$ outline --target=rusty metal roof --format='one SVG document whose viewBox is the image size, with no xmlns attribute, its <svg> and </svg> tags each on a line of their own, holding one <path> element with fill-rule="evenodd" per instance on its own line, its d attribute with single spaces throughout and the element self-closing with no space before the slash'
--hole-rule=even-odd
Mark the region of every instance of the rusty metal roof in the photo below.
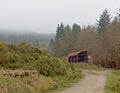
<svg viewBox="0 0 120 93">
<path fill-rule="evenodd" d="M 78 52 L 73 52 L 68 54 L 67 57 L 72 56 L 74 56 L 81 52 L 85 52 L 83 51 L 76 51 Z"/>
</svg>

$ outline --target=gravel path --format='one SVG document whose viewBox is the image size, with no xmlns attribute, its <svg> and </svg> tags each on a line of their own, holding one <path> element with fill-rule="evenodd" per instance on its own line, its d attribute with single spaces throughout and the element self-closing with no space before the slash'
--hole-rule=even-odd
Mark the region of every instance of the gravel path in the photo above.
<svg viewBox="0 0 120 93">
<path fill-rule="evenodd" d="M 82 73 L 85 74 L 85 78 L 78 83 L 73 86 L 73 87 L 65 89 L 65 90 L 57 92 L 58 93 L 103 93 L 105 87 L 106 79 L 106 74 L 110 72 L 110 71 L 105 70 L 107 71 L 100 71 L 86 70 L 82 70 Z"/>
</svg>

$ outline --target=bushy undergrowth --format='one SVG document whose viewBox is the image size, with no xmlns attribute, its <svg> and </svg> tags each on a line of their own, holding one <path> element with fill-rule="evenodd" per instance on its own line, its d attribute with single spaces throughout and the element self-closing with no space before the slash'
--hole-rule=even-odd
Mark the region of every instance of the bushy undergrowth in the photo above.
<svg viewBox="0 0 120 93">
<path fill-rule="evenodd" d="M 9 44 L 1 42 L 0 43 L 0 67 L 1 71 L 3 71 L 7 69 L 10 70 L 10 69 L 15 70 L 17 69 L 21 70 L 36 70 L 38 71 L 38 75 L 36 77 L 36 75 L 20 77 L 4 76 L 1 75 L 0 78 L 0 93 L 46 93 L 58 88 L 59 86 L 64 85 L 70 82 L 70 81 L 78 79 L 79 81 L 82 77 L 82 76 L 81 72 L 76 72 L 72 70 L 70 64 L 66 62 L 66 60 L 53 57 L 48 54 L 42 50 L 38 48 L 34 47 L 27 43 L 15 44 Z"/>
<path fill-rule="evenodd" d="M 47 76 L 64 75 L 67 71 L 69 69 L 63 60 L 61 60 L 57 58 L 52 57 L 40 49 L 34 47 L 27 43 L 22 43 L 17 45 L 13 44 L 8 44 L 1 42 L 0 43 L 0 65 L 7 69 L 37 69 L 40 74 Z"/>
</svg>

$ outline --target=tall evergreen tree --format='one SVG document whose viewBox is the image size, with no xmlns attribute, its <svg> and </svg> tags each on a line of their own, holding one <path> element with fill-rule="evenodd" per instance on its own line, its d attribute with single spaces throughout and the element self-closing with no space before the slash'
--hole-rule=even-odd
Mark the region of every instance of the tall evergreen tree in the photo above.
<svg viewBox="0 0 120 93">
<path fill-rule="evenodd" d="M 73 37 L 74 39 L 77 38 L 78 33 L 82 30 L 81 29 L 79 25 L 75 24 L 73 24 L 72 31 Z"/>
<path fill-rule="evenodd" d="M 60 26 L 59 27 L 59 23 L 56 31 L 56 36 L 55 40 L 56 42 L 60 39 L 61 39 L 62 36 L 64 32 L 64 26 L 62 22 Z"/>
<path fill-rule="evenodd" d="M 56 35 L 54 43 L 54 54 L 57 56 L 60 44 L 60 41 L 64 33 L 64 26 L 62 22 L 60 26 L 59 23 L 56 31 Z"/>
<path fill-rule="evenodd" d="M 72 41 L 72 32 L 70 27 L 69 26 L 68 24 L 64 29 L 64 35 L 63 33 L 62 37 L 60 41 L 60 44 L 58 52 L 59 53 L 58 56 L 64 56 L 68 54 L 71 50 L 71 46 L 73 42 Z"/>
<path fill-rule="evenodd" d="M 111 19 L 110 16 L 110 15 L 107 9 L 105 9 L 100 17 L 101 18 L 97 21 L 98 23 L 97 22 L 98 28 L 96 29 L 100 32 L 105 30 L 107 25 L 109 24 Z"/>
</svg>

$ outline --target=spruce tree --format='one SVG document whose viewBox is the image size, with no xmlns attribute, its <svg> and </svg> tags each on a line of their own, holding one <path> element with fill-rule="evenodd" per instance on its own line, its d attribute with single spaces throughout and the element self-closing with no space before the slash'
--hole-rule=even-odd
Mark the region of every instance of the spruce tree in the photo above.
<svg viewBox="0 0 120 93">
<path fill-rule="evenodd" d="M 59 23 L 56 31 L 56 34 L 55 41 L 58 42 L 59 38 L 60 40 L 64 32 L 64 26 L 62 22 L 60 26 L 59 27 Z"/>
<path fill-rule="evenodd" d="M 73 42 L 72 41 L 72 33 L 71 29 L 69 25 L 68 25 L 64 28 L 64 32 L 60 41 L 60 46 L 57 48 L 59 48 L 58 51 L 58 56 L 66 56 L 71 50 L 71 46 Z"/>
<path fill-rule="evenodd" d="M 101 18 L 97 21 L 98 23 L 97 24 L 98 26 L 97 31 L 102 32 L 100 31 L 105 31 L 105 30 L 107 26 L 110 22 L 110 19 L 111 21 L 110 15 L 107 9 L 105 9 L 100 17 Z"/>
<path fill-rule="evenodd" d="M 58 51 L 59 51 L 60 42 L 64 33 L 64 26 L 62 22 L 60 26 L 59 23 L 56 31 L 56 35 L 54 45 L 54 53 L 57 57 L 59 55 Z"/>
<path fill-rule="evenodd" d="M 73 37 L 76 38 L 78 34 L 81 30 L 80 26 L 76 24 L 73 24 L 72 31 Z"/>
</svg>

